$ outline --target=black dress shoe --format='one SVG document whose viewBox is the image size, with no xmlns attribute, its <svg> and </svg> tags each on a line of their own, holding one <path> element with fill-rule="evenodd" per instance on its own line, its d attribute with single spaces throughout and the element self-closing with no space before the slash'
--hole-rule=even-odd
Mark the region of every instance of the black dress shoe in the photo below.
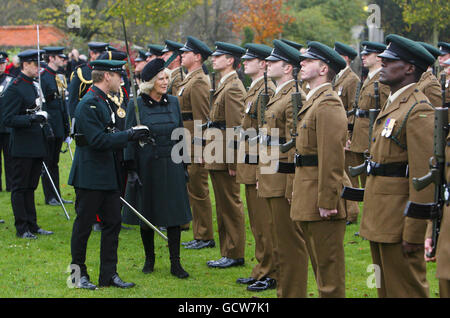
<svg viewBox="0 0 450 318">
<path fill-rule="evenodd" d="M 62 199 L 62 202 L 65 204 L 73 204 L 73 201 L 69 200 Z"/>
<path fill-rule="evenodd" d="M 76 288 L 85 289 L 94 290 L 98 287 L 90 282 L 88 277 L 86 276 L 81 276 L 81 277 Z"/>
<path fill-rule="evenodd" d="M 5 222 L 4 220 L 0 220 L 0 224 L 2 223 L 6 223 Z"/>
<path fill-rule="evenodd" d="M 182 242 L 181 245 L 186 246 L 196 243 L 198 240 L 195 239 L 187 242 Z"/>
<path fill-rule="evenodd" d="M 51 231 L 47 231 L 43 229 L 39 228 L 41 229 L 38 229 L 36 233 L 32 233 L 34 234 L 47 235 L 51 235 L 54 233 Z"/>
<path fill-rule="evenodd" d="M 225 261 L 226 257 L 223 257 L 218 260 L 213 260 L 207 261 L 207 265 L 211 267 L 215 267 L 214 266 Z"/>
<path fill-rule="evenodd" d="M 99 284 L 99 286 L 103 287 L 114 286 L 112 287 L 125 288 L 130 288 L 135 286 L 135 284 L 131 282 L 129 283 L 122 281 L 122 280 L 118 275 L 117 273 L 113 275 L 108 283 L 104 284 Z"/>
<path fill-rule="evenodd" d="M 259 280 L 252 284 L 247 287 L 247 290 L 250 291 L 257 291 L 257 292 L 266 290 L 270 289 L 274 289 L 276 286 L 276 280 L 268 277 L 262 280 Z"/>
<path fill-rule="evenodd" d="M 30 232 L 28 231 L 21 234 L 17 234 L 17 237 L 21 238 L 30 239 L 37 239 L 37 236 L 36 236 Z"/>
<path fill-rule="evenodd" d="M 249 285 L 255 283 L 257 280 L 256 279 L 252 277 L 247 277 L 249 278 L 238 278 L 236 281 L 237 283 L 242 284 Z"/>
<path fill-rule="evenodd" d="M 186 249 L 198 249 L 207 248 L 211 248 L 215 247 L 215 241 L 213 240 L 208 240 L 204 241 L 202 240 L 198 240 L 195 243 L 185 246 Z"/>
<path fill-rule="evenodd" d="M 48 202 L 45 203 L 48 205 L 55 206 L 59 206 L 62 204 L 55 198 L 50 199 Z"/>
<path fill-rule="evenodd" d="M 240 266 L 245 264 L 243 263 L 245 263 L 243 258 L 235 259 L 228 258 L 226 257 L 222 257 L 220 260 L 216 261 L 214 261 L 208 264 L 209 267 L 218 268 L 227 268 L 235 266 Z"/>
</svg>

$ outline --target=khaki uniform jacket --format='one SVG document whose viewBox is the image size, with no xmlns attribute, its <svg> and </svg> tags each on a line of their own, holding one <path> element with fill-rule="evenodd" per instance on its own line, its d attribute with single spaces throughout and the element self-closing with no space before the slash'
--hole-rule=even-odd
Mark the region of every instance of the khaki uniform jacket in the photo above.
<svg viewBox="0 0 450 318">
<path fill-rule="evenodd" d="M 254 128 L 257 134 L 261 122 L 262 100 L 259 96 L 264 93 L 265 87 L 264 80 L 263 78 L 254 83 L 253 86 L 248 91 L 244 102 L 245 110 L 241 125 L 242 130 L 245 131 L 250 128 Z M 256 184 L 256 176 L 257 164 L 252 164 L 238 163 L 237 166 L 236 182 L 244 184 Z M 269 97 L 272 97 L 276 88 L 274 82 L 268 79 L 267 88 Z M 247 155 L 249 152 L 249 145 L 248 141 L 240 142 L 240 147 L 244 147 Z"/>
<path fill-rule="evenodd" d="M 433 106 L 434 107 L 442 107 L 442 95 L 441 88 L 440 84 L 438 80 L 431 71 L 427 71 L 422 74 L 420 81 L 417 84 L 419 90 L 423 92 Z"/>
<path fill-rule="evenodd" d="M 389 86 L 380 83 L 379 80 L 379 71 L 370 80 L 366 79 L 361 89 L 358 104 L 359 109 L 364 110 L 375 109 L 374 84 L 377 81 L 379 84 L 380 108 L 384 105 L 390 93 L 390 89 Z M 357 117 L 355 121 L 352 138 L 351 140 L 350 151 L 358 153 L 363 153 L 368 149 L 369 118 L 361 118 Z"/>
<path fill-rule="evenodd" d="M 337 92 L 343 104 L 346 111 L 349 111 L 353 109 L 355 101 L 355 97 L 358 85 L 360 81 L 359 77 L 353 71 L 349 66 L 344 72 L 337 80 L 334 84 L 334 91 Z M 349 120 L 350 122 L 350 117 Z"/>
<path fill-rule="evenodd" d="M 420 191 L 416 191 L 412 184 L 412 178 L 426 175 L 429 170 L 429 159 L 433 153 L 434 111 L 425 95 L 417 89 L 416 84 L 403 91 L 388 107 L 384 105 L 374 125 L 370 153 L 373 161 L 381 164 L 394 163 L 408 163 L 408 177 L 393 177 L 368 175 L 364 195 L 364 208 L 360 228 L 360 235 L 370 241 L 384 243 L 398 243 L 402 241 L 419 244 L 424 242 L 426 227 L 426 221 L 405 217 L 403 213 L 408 200 L 419 203 L 434 202 L 433 186 L 429 186 Z M 381 135 L 388 119 L 396 121 L 389 139 Z"/>
<path fill-rule="evenodd" d="M 170 84 L 167 93 L 174 96 L 177 96 L 180 85 L 183 80 L 185 75 L 183 72 L 182 67 L 177 67 L 171 71 L 170 79 L 169 80 Z"/>
<path fill-rule="evenodd" d="M 210 82 L 209 77 L 204 73 L 202 68 L 200 68 L 184 77 L 183 81 L 178 86 L 178 91 L 177 96 L 179 100 L 180 108 L 182 113 L 192 113 L 193 119 L 205 123 L 209 117 Z M 191 136 L 191 140 L 194 136 L 194 121 L 190 120 L 185 120 L 183 123 L 184 127 L 189 130 Z M 193 163 L 194 153 L 191 141 L 188 141 L 187 145 L 191 152 L 191 159 Z"/>
<path fill-rule="evenodd" d="M 344 148 L 346 140 L 347 128 L 347 117 L 342 103 L 337 93 L 333 91 L 331 85 L 327 85 L 318 89 L 303 106 L 298 115 L 296 146 L 297 153 L 301 155 L 318 155 L 318 166 L 296 167 L 293 188 L 293 198 L 291 208 L 291 217 L 293 221 L 317 221 L 322 220 L 319 213 L 319 208 L 338 209 L 338 214 L 331 219 L 346 219 L 345 200 L 339 197 L 344 183 L 347 179 L 344 166 L 345 156 Z"/>
<path fill-rule="evenodd" d="M 291 94 L 295 92 L 295 81 L 293 80 L 287 84 L 277 93 L 270 99 L 265 112 L 265 122 L 262 128 L 267 129 L 267 134 L 271 136 L 271 129 L 278 128 L 279 138 L 286 138 L 286 141 L 289 141 L 291 137 L 291 130 L 293 127 L 293 121 L 292 98 Z M 258 187 L 258 196 L 267 198 L 276 197 L 283 197 L 290 198 L 292 195 L 292 182 L 288 174 L 278 173 L 267 174 L 261 168 L 270 166 L 275 167 L 275 163 L 269 162 L 263 163 L 261 159 L 261 146 L 260 148 L 260 160 L 257 171 Z M 293 156 L 289 154 L 295 150 L 285 153 L 281 153 L 278 146 L 268 146 L 264 151 L 266 156 L 273 157 L 272 152 L 279 152 L 279 161 L 288 162 L 288 158 Z M 307 96 L 301 91 L 303 104 Z"/>
<path fill-rule="evenodd" d="M 226 78 L 224 82 L 219 85 L 214 95 L 212 108 L 210 112 L 210 117 L 211 121 L 215 122 L 226 121 L 226 128 L 232 128 L 241 124 L 242 118 L 244 111 L 244 99 L 246 94 L 246 90 L 238 76 L 237 73 L 235 73 Z M 223 143 L 223 149 L 222 158 L 218 158 L 215 162 L 205 164 L 205 168 L 209 170 L 236 170 L 237 151 L 234 149 L 234 159 L 233 163 L 227 163 L 226 157 L 228 145 L 228 141 L 226 139 L 226 130 L 220 130 L 222 138 L 222 140 L 217 139 L 216 141 Z M 215 150 L 210 151 L 215 157 Z M 210 141 L 207 142 L 207 148 Z"/>
</svg>

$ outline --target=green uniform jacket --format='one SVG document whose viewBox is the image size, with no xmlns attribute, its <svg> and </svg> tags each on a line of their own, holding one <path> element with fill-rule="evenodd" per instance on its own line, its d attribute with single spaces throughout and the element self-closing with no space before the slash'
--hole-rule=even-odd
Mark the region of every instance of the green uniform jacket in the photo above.
<svg viewBox="0 0 450 318">
<path fill-rule="evenodd" d="M 88 145 L 76 148 L 74 159 L 70 173 L 68 183 L 77 188 L 97 190 L 119 190 L 118 176 L 117 171 L 118 168 L 114 152 L 123 148 L 127 145 L 128 137 L 128 132 L 107 132 L 107 127 L 111 124 L 112 112 L 107 102 L 107 96 L 97 86 L 92 86 L 77 106 L 75 113 L 75 129 L 77 133 L 84 135 Z"/>
<path fill-rule="evenodd" d="M 64 138 L 68 136 L 70 128 L 66 103 L 59 94 L 59 93 L 55 78 L 57 76 L 56 72 L 48 66 L 42 70 L 41 75 L 41 86 L 45 99 L 45 105 L 43 106 L 43 110 L 47 111 L 49 115 L 48 119 L 49 123 L 52 128 L 54 136 L 58 138 Z"/>
<path fill-rule="evenodd" d="M 39 123 L 32 123 L 30 115 L 25 110 L 36 108 L 36 101 L 38 94 L 33 80 L 21 72 L 20 74 L 8 88 L 5 93 L 2 99 L 2 116 L 4 125 L 11 128 L 10 146 L 11 156 L 16 157 L 41 158 L 47 156 L 46 139 Z"/>
<path fill-rule="evenodd" d="M 79 102 L 86 93 L 89 88 L 92 84 L 92 70 L 88 64 L 82 64 L 75 69 L 71 76 L 71 80 L 68 88 L 69 94 L 69 110 L 71 118 L 73 118 L 75 114 L 75 110 Z"/>
</svg>

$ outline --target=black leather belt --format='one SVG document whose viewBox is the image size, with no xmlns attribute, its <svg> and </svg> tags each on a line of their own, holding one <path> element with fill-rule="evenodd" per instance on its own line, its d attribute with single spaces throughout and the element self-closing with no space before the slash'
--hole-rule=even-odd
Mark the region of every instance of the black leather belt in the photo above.
<svg viewBox="0 0 450 318">
<path fill-rule="evenodd" d="M 355 114 L 357 116 L 355 117 L 362 118 L 369 118 L 369 112 L 368 110 L 364 110 L 358 109 Z"/>
<path fill-rule="evenodd" d="M 403 162 L 397 163 L 382 164 L 371 161 L 369 161 L 367 165 L 367 174 L 376 176 L 399 177 L 408 177 L 409 175 L 408 163 Z"/>
<path fill-rule="evenodd" d="M 296 167 L 309 166 L 318 166 L 318 156 L 316 155 L 301 155 L 296 153 L 294 157 L 294 163 Z"/>
<path fill-rule="evenodd" d="M 191 112 L 185 112 L 181 114 L 182 116 L 182 120 L 185 121 L 192 121 L 193 119 L 193 113 Z"/>
</svg>

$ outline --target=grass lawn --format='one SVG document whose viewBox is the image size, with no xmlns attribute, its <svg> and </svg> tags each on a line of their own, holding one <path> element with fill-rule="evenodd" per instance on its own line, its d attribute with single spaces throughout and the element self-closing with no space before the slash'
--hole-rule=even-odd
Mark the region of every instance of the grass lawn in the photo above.
<svg viewBox="0 0 450 318">
<path fill-rule="evenodd" d="M 44 229 L 54 231 L 53 235 L 40 237 L 36 240 L 27 240 L 16 238 L 9 192 L 0 192 L 0 219 L 6 220 L 4 224 L 0 224 L 0 298 L 121 298 L 128 297 L 151 298 L 249 298 L 253 297 L 270 298 L 276 297 L 276 290 L 254 293 L 246 291 L 245 287 L 234 282 L 240 277 L 248 277 L 256 262 L 254 256 L 254 242 L 246 214 L 246 226 L 247 234 L 245 266 L 221 270 L 207 268 L 206 261 L 220 258 L 217 230 L 215 234 L 216 248 L 195 251 L 180 248 L 182 265 L 190 274 L 189 279 L 181 280 L 171 275 L 167 243 L 156 234 L 155 247 L 156 255 L 155 270 L 152 274 L 144 275 L 141 270 L 145 259 L 138 227 L 133 225 L 131 230 L 121 230 L 118 254 L 119 259 L 118 272 L 125 281 L 135 282 L 137 286 L 126 291 L 115 288 L 102 288 L 95 291 L 88 291 L 68 288 L 66 282 L 69 275 L 66 271 L 71 260 L 70 245 L 72 226 L 75 214 L 73 205 L 65 205 L 72 219 L 67 221 L 61 207 L 52 207 L 45 204 L 41 185 L 39 185 L 35 197 L 39 225 Z M 369 243 L 353 234 L 358 231 L 358 225 L 349 225 L 346 231 L 345 242 L 346 264 L 346 282 L 347 298 L 372 298 L 377 297 L 376 289 L 367 287 L 367 281 L 371 274 L 367 269 L 371 262 Z M 100 233 L 92 232 L 87 251 L 87 263 L 89 274 L 93 283 L 98 283 Z M 64 198 L 74 200 L 74 189 L 66 184 L 71 164 L 69 153 L 61 154 L 60 170 L 61 190 Z M 435 264 L 428 264 L 428 278 L 430 285 L 430 297 L 438 297 L 438 283 L 435 277 Z M 308 285 L 309 297 L 318 297 L 314 276 L 310 267 Z M 192 230 L 182 233 L 182 241 L 192 240 Z M 241 196 L 246 210 L 244 190 L 242 186 Z M 5 190 L 4 173 L 2 173 L 3 186 Z"/>
</svg>

